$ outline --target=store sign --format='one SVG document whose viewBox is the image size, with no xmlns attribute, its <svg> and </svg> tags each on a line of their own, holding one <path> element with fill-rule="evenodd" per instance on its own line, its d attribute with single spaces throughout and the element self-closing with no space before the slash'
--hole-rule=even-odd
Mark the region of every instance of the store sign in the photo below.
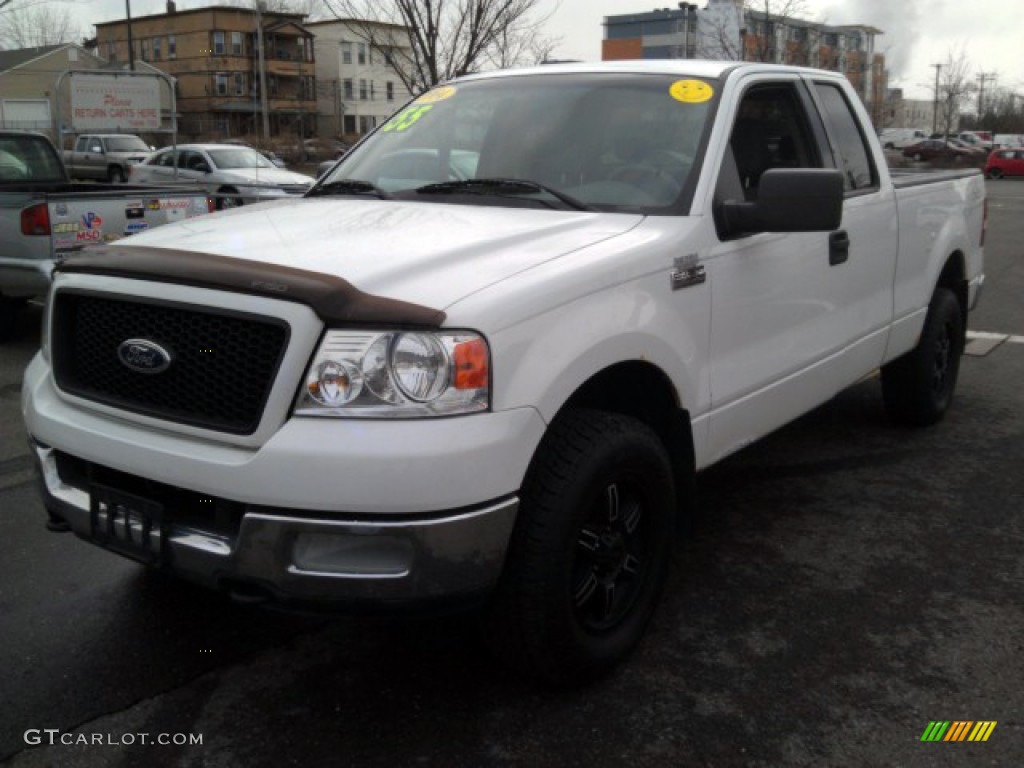
<svg viewBox="0 0 1024 768">
<path fill-rule="evenodd" d="M 71 121 L 73 130 L 77 132 L 135 132 L 159 130 L 161 122 L 160 107 L 160 78 L 149 75 L 76 75 L 71 78 Z"/>
</svg>

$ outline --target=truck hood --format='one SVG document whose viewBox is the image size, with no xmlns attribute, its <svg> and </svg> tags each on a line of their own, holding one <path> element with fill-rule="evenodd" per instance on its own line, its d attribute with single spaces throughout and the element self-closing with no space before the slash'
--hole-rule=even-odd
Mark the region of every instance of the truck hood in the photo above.
<svg viewBox="0 0 1024 768">
<path fill-rule="evenodd" d="M 449 204 L 347 199 L 300 199 L 271 202 L 223 212 L 168 225 L 131 237 L 125 244 L 212 254 L 296 268 L 337 276 L 364 292 L 443 310 L 465 296 L 552 259 L 629 231 L 644 218 L 640 215 L 475 206 Z"/>
</svg>

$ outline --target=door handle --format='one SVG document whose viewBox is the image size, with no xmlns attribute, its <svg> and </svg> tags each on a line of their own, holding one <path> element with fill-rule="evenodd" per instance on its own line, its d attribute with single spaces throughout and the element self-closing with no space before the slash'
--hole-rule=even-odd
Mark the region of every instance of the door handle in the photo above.
<svg viewBox="0 0 1024 768">
<path fill-rule="evenodd" d="M 829 234 L 829 265 L 833 266 L 844 263 L 848 260 L 849 255 L 850 239 L 846 230 L 840 230 Z"/>
</svg>

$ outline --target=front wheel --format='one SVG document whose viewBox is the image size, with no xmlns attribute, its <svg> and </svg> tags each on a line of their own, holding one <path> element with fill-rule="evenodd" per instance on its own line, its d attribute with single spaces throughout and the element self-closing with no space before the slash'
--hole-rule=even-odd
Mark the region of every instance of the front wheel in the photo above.
<svg viewBox="0 0 1024 768">
<path fill-rule="evenodd" d="M 993 168 L 988 171 L 988 178 L 997 180 L 1002 178 L 1004 174 L 1002 170 L 998 168 Z"/>
<path fill-rule="evenodd" d="M 244 201 L 239 197 L 237 197 L 237 190 L 230 188 L 225 188 L 218 191 L 217 195 L 216 206 L 217 210 L 226 210 L 241 207 Z"/>
<path fill-rule="evenodd" d="M 964 325 L 960 305 L 954 293 L 947 288 L 939 287 L 935 292 L 929 306 L 919 342 L 913 350 L 881 368 L 881 380 L 885 407 L 893 421 L 913 426 L 928 426 L 941 420 L 952 403 L 964 344 Z"/>
<path fill-rule="evenodd" d="M 558 417 L 541 443 L 524 483 L 522 502 L 502 578 L 484 617 L 484 635 L 496 654 L 513 667 L 552 684 L 576 684 L 601 675 L 625 657 L 641 637 L 653 613 L 669 564 L 673 531 L 674 491 L 670 462 L 662 443 L 650 428 L 633 418 L 601 411 L 573 410 Z"/>
</svg>

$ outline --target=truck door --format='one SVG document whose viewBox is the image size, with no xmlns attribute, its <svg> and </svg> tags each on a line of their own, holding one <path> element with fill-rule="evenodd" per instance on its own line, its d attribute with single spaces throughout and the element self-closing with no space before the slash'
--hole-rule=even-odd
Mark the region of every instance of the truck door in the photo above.
<svg viewBox="0 0 1024 768">
<path fill-rule="evenodd" d="M 859 102 L 854 103 L 837 81 L 812 81 L 812 93 L 825 126 L 833 164 L 844 176 L 845 196 L 841 234 L 834 235 L 848 244 L 844 261 L 834 272 L 842 277 L 833 287 L 837 311 L 836 320 L 847 339 L 842 365 L 844 379 L 848 382 L 877 367 L 884 357 L 893 310 L 894 277 L 899 246 L 899 227 L 894 190 L 886 172 L 883 176 L 876 164 L 876 157 L 868 140 L 865 127 L 870 125 L 868 117 Z"/>
<path fill-rule="evenodd" d="M 862 318 L 851 324 L 862 308 L 864 294 L 876 291 L 862 279 L 859 266 L 850 264 L 852 253 L 861 251 L 860 243 L 851 251 L 844 205 L 843 228 L 835 232 L 741 234 L 722 238 L 712 249 L 706 263 L 712 290 L 711 357 L 710 371 L 712 410 L 709 426 L 709 457 L 713 460 L 733 452 L 835 394 L 845 384 L 842 363 L 846 347 L 859 335 Z M 809 87 L 796 76 L 751 79 L 742 91 L 717 182 L 715 200 L 756 199 L 759 178 L 767 169 L 783 167 L 835 167 L 828 139 Z"/>
</svg>

